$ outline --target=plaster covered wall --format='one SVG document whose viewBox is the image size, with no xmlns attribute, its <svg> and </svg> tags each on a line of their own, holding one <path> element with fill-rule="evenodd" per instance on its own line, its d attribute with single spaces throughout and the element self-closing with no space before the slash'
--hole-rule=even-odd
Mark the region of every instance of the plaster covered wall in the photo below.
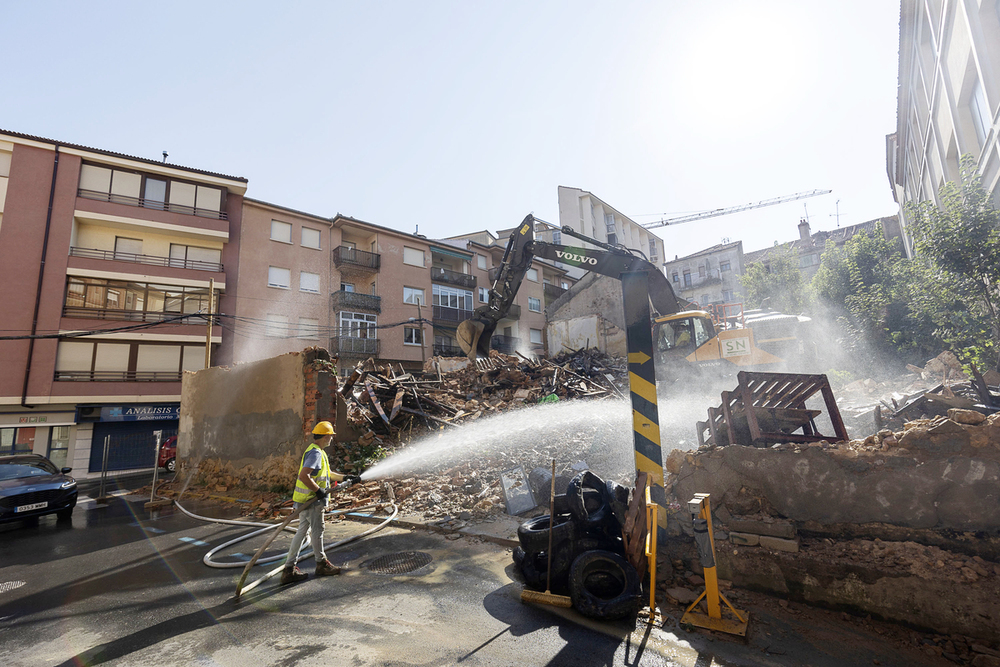
<svg viewBox="0 0 1000 667">
<path fill-rule="evenodd" d="M 554 356 L 569 349 L 594 348 L 609 355 L 623 357 L 627 355 L 626 332 L 597 314 L 564 320 L 556 320 L 548 324 L 548 355 Z"/>
<path fill-rule="evenodd" d="M 184 459 L 219 458 L 232 461 L 248 459 L 259 460 L 268 456 L 298 451 L 302 443 L 306 393 L 304 373 L 305 355 L 296 352 L 231 367 L 214 367 L 195 372 L 185 373 L 183 377 L 178 440 L 178 457 Z"/>
</svg>

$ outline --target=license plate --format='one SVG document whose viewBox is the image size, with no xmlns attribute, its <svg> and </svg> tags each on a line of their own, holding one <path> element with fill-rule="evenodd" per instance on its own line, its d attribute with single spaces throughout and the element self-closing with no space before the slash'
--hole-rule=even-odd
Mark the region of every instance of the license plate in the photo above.
<svg viewBox="0 0 1000 667">
<path fill-rule="evenodd" d="M 27 505 L 19 506 L 15 508 L 15 513 L 27 512 L 39 509 L 45 508 L 49 505 L 47 501 Z"/>
</svg>

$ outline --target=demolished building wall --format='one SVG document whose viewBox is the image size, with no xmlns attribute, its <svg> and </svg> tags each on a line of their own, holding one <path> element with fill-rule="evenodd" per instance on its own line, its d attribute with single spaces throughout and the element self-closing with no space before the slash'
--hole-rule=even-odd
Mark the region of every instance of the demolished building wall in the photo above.
<svg viewBox="0 0 1000 667">
<path fill-rule="evenodd" d="M 612 278 L 589 273 L 546 308 L 548 352 L 552 357 L 568 349 L 594 348 L 606 354 L 624 357 L 627 353 L 624 331 L 624 314 L 621 282 Z"/>
<path fill-rule="evenodd" d="M 199 459 L 211 458 L 238 463 L 262 460 L 270 456 L 297 454 L 316 421 L 337 419 L 337 381 L 329 353 L 321 348 L 309 348 L 301 352 L 295 352 L 231 367 L 214 367 L 183 375 L 178 442 L 178 458 L 181 462 L 192 457 Z"/>
</svg>

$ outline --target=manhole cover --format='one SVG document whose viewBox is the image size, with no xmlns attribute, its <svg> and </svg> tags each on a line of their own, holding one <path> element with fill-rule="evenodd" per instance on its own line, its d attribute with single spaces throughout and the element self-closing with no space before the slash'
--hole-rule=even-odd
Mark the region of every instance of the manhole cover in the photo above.
<svg viewBox="0 0 1000 667">
<path fill-rule="evenodd" d="M 377 574 L 402 574 L 412 572 L 430 563 L 433 559 L 429 553 L 411 551 L 385 555 L 371 559 L 362 563 L 361 567 Z"/>
<path fill-rule="evenodd" d="M 26 582 L 20 581 L 13 581 L 11 582 L 0 582 L 0 593 L 5 593 L 24 586 Z"/>
</svg>

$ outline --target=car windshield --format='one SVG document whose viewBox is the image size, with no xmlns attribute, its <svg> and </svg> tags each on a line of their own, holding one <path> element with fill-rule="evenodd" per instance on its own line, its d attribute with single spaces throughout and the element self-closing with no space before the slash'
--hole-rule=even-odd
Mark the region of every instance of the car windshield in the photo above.
<svg viewBox="0 0 1000 667">
<path fill-rule="evenodd" d="M 15 461 L 0 463 L 0 480 L 14 479 L 55 474 L 59 471 L 47 460 L 39 460 L 37 461 Z"/>
</svg>

